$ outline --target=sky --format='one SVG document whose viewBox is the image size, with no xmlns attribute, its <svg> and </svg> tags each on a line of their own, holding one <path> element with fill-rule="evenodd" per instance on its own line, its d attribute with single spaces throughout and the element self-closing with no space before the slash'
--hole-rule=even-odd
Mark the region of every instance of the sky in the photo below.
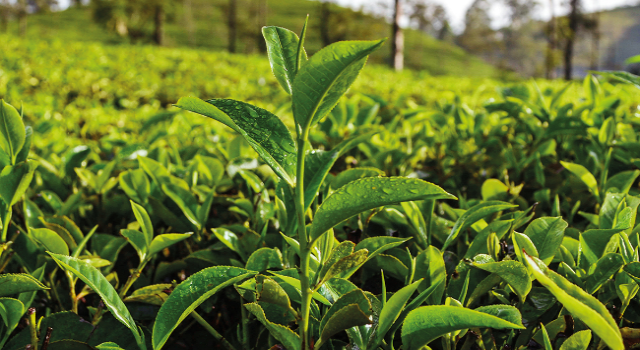
<svg viewBox="0 0 640 350">
<path fill-rule="evenodd" d="M 466 11 L 474 0 L 431 0 L 431 1 L 442 4 L 446 9 L 451 21 L 451 25 L 455 31 L 461 31 L 464 27 L 464 18 Z M 640 0 L 583 0 L 586 11 L 590 12 L 603 9 L 608 9 L 626 5 L 634 5 L 640 3 Z M 498 27 L 505 23 L 506 11 L 501 5 L 495 5 L 491 13 L 494 25 Z M 358 8 L 364 5 L 365 7 L 370 3 L 378 2 L 380 0 L 333 0 L 343 5 Z M 541 5 L 538 9 L 538 18 L 550 18 L 551 12 L 548 0 L 540 0 Z M 567 12 L 567 8 L 559 4 L 567 2 L 563 0 L 554 0 L 556 7 L 555 11 L 556 15 L 563 15 Z M 392 4 L 393 0 L 385 0 Z"/>
</svg>

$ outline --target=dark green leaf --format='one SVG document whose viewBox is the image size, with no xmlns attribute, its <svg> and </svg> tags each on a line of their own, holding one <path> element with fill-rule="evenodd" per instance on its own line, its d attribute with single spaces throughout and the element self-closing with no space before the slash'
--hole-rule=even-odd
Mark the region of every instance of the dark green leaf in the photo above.
<svg viewBox="0 0 640 350">
<path fill-rule="evenodd" d="M 4 297 L 26 292 L 50 289 L 44 285 L 36 278 L 28 274 L 2 274 L 0 277 L 0 297 Z"/>
<path fill-rule="evenodd" d="M 183 109 L 204 115 L 225 124 L 243 136 L 269 166 L 271 166 L 275 173 L 293 186 L 296 160 L 296 146 L 287 128 L 278 117 L 265 110 L 246 103 L 232 100 L 218 99 L 210 100 L 206 102 L 192 97 L 183 97 L 178 101 L 177 106 Z"/>
<path fill-rule="evenodd" d="M 468 210 L 461 216 L 459 217 L 446 240 L 442 248 L 443 251 L 452 243 L 456 240 L 461 231 L 469 227 L 479 220 L 493 214 L 516 206 L 509 203 L 498 201 L 487 201 L 476 205 Z"/>
<path fill-rule="evenodd" d="M 101 272 L 87 263 L 75 258 L 53 253 L 49 253 L 62 269 L 70 272 L 87 284 L 90 288 L 100 296 L 104 304 L 107 308 L 115 317 L 132 331 L 137 338 L 139 336 L 138 329 L 128 310 L 113 287 Z"/>
<path fill-rule="evenodd" d="M 403 349 L 410 350 L 417 350 L 428 344 L 434 340 L 450 332 L 463 329 L 472 328 L 518 329 L 524 329 L 523 325 L 510 322 L 496 316 L 478 311 L 455 306 L 441 306 L 424 306 L 416 309 L 409 313 L 403 324 L 402 331 L 402 337 Z M 503 306 L 506 308 L 513 308 L 508 306 Z"/>
<path fill-rule="evenodd" d="M 293 32 L 283 28 L 272 26 L 262 27 L 262 33 L 265 39 L 267 47 L 267 51 L 272 70 L 277 80 L 283 88 L 288 94 L 292 94 L 292 85 L 297 72 L 298 65 L 297 56 L 299 40 L 297 35 Z"/>
<path fill-rule="evenodd" d="M 240 268 L 224 266 L 216 266 L 199 271 L 194 274 L 176 287 L 162 306 L 158 313 L 154 324 L 152 341 L 154 350 L 160 350 L 168 339 L 172 331 L 197 307 L 214 294 L 220 290 L 235 283 L 251 277 L 258 273 Z"/>
<path fill-rule="evenodd" d="M 10 158 L 12 164 L 15 164 L 16 157 L 24 145 L 26 136 L 25 127 L 21 117 L 17 110 L 12 106 L 0 99 L 0 147 Z"/>
<path fill-rule="evenodd" d="M 354 181 L 340 188 L 326 199 L 318 209 L 311 226 L 310 236 L 312 242 L 329 229 L 352 216 L 364 211 L 385 205 L 396 204 L 404 201 L 434 199 L 455 199 L 455 197 L 449 194 L 437 186 L 428 182 L 416 179 L 391 177 L 387 178 L 365 178 Z"/>
<path fill-rule="evenodd" d="M 309 61 L 301 67 L 296 76 L 292 87 L 293 111 L 294 117 L 297 123 L 304 128 L 310 127 L 331 111 L 341 97 L 355 80 L 366 62 L 368 55 L 380 47 L 384 41 L 352 41 L 348 42 L 340 42 L 329 45 L 313 55 Z"/>
<path fill-rule="evenodd" d="M 569 225 L 560 217 L 543 217 L 533 220 L 527 227 L 524 234 L 528 236 L 537 249 L 538 257 L 548 265 L 553 259 L 558 248 L 562 243 L 565 228 Z"/>
</svg>

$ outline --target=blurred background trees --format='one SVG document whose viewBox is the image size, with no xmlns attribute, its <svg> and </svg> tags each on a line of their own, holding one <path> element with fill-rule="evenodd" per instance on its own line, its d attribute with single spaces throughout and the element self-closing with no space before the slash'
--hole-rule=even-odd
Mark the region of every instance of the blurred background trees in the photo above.
<svg viewBox="0 0 640 350">
<path fill-rule="evenodd" d="M 476 57 L 501 72 L 509 72 L 522 77 L 571 78 L 583 76 L 588 69 L 621 69 L 625 67 L 624 59 L 638 53 L 640 45 L 640 5 L 589 13 L 584 5 L 585 0 L 474 0 L 466 10 L 462 23 L 453 24 L 443 0 L 380 0 L 359 2 L 360 8 L 344 7 L 350 0 L 45 0 L 0 0 L 0 31 L 26 35 L 69 37 L 73 40 L 99 40 L 115 43 L 152 43 L 157 45 L 201 47 L 238 53 L 257 53 L 266 51 L 259 28 L 265 25 L 278 25 L 291 28 L 300 28 L 306 14 L 310 14 L 309 52 L 313 54 L 319 48 L 341 40 L 390 37 L 388 48 L 373 56 L 371 61 L 388 64 L 398 70 L 407 68 L 427 71 L 432 74 L 449 74 L 457 69 L 488 69 Z M 446 67 L 449 63 L 456 64 L 456 68 Z"/>
</svg>

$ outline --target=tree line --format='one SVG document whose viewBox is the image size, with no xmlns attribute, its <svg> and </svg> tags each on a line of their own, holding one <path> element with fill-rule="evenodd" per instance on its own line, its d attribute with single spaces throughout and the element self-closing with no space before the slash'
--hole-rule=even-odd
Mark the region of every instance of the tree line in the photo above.
<svg viewBox="0 0 640 350">
<path fill-rule="evenodd" d="M 466 12 L 463 31 L 456 35 L 451 28 L 449 16 L 445 8 L 434 0 L 378 0 L 365 5 L 365 10 L 386 17 L 390 23 L 391 51 L 388 62 L 396 70 L 404 69 L 404 55 L 412 49 L 404 45 L 404 26 L 422 32 L 439 40 L 455 44 L 505 70 L 514 71 L 525 76 L 543 76 L 550 79 L 555 78 L 561 66 L 565 80 L 573 78 L 575 46 L 577 36 L 582 33 L 590 36 L 592 41 L 591 68 L 597 69 L 600 36 L 598 14 L 588 14 L 583 11 L 583 0 L 475 0 Z M 185 29 L 192 38 L 196 25 L 192 14 L 199 9 L 194 7 L 193 0 L 71 0 L 71 6 L 90 6 L 93 20 L 118 35 L 134 41 L 142 40 L 154 42 L 158 45 L 165 45 L 165 23 L 174 20 L 176 9 L 180 8 Z M 238 52 L 238 42 L 250 42 L 253 50 L 266 51 L 259 29 L 267 23 L 268 9 L 268 0 L 218 0 L 217 5 L 223 13 L 228 35 L 226 48 L 230 52 Z M 341 23 L 357 20 L 357 11 L 346 12 L 332 0 L 317 0 L 317 12 L 312 16 L 320 18 L 319 31 L 323 46 L 346 39 L 345 31 Z M 0 0 L 0 30 L 6 31 L 9 21 L 16 20 L 21 34 L 26 32 L 28 14 L 38 12 L 55 10 L 59 0 Z M 503 27 L 495 28 L 490 13 L 493 6 L 502 6 L 507 10 L 508 18 Z M 552 10 L 551 18 L 545 23 L 534 17 L 542 6 L 541 1 L 545 1 Z M 554 14 L 555 2 L 562 2 L 569 11 L 563 14 Z"/>
</svg>

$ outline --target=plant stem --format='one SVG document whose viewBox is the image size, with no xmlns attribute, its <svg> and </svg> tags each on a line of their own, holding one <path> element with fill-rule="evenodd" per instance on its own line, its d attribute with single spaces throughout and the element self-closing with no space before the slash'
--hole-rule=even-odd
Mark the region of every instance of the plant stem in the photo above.
<svg viewBox="0 0 640 350">
<path fill-rule="evenodd" d="M 309 267 L 310 249 L 305 224 L 304 174 L 305 146 L 308 135 L 308 127 L 305 127 L 299 136 L 298 141 L 297 167 L 295 197 L 295 204 L 298 223 L 298 238 L 300 245 L 300 271 L 301 293 L 301 318 L 299 328 L 299 334 L 301 341 L 301 345 L 300 349 L 305 350 L 309 349 L 309 311 L 312 294 L 309 276 Z"/>
<path fill-rule="evenodd" d="M 31 349 L 36 350 L 38 349 L 38 339 L 36 317 L 36 312 L 35 308 L 29 308 L 28 312 L 29 318 L 29 324 L 31 340 L 31 345 L 32 345 Z"/>
<path fill-rule="evenodd" d="M 145 261 L 141 262 L 137 269 L 129 276 L 125 284 L 119 293 L 119 296 L 122 300 L 135 281 L 140 277 L 142 271 L 146 265 L 148 261 L 148 260 L 145 259 Z"/>
<path fill-rule="evenodd" d="M 237 350 L 219 333 L 201 316 L 197 312 L 193 311 L 190 315 L 217 340 L 228 350 Z"/>
<path fill-rule="evenodd" d="M 7 236 L 9 227 L 11 222 L 12 212 L 12 208 L 10 205 L 6 207 L 5 215 L 1 218 L 3 227 L 2 228 L 2 234 L 1 238 L 0 243 L 4 243 L 7 242 Z"/>
<path fill-rule="evenodd" d="M 72 305 L 72 312 L 78 314 L 78 302 L 77 295 L 75 289 L 75 281 L 74 277 L 69 271 L 65 271 L 69 284 L 70 291 L 69 294 L 71 299 Z"/>
</svg>

